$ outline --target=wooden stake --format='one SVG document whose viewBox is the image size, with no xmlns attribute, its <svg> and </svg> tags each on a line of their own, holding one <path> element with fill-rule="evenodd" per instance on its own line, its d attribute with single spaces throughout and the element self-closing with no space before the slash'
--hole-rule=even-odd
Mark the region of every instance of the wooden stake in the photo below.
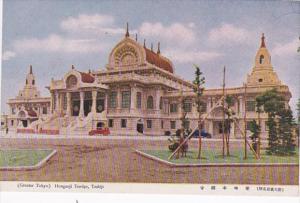
<svg viewBox="0 0 300 203">
<path fill-rule="evenodd" d="M 261 126 L 260 111 L 260 107 L 259 105 L 258 114 L 258 123 L 260 130 L 259 128 L 258 137 L 258 147 L 257 145 L 258 149 L 257 147 L 257 152 L 260 159 L 260 154 L 261 142 L 261 138 L 260 140 L 261 136 Z"/>
<path fill-rule="evenodd" d="M 259 158 L 256 152 L 251 145 L 247 140 L 248 139 L 245 139 L 246 143 L 245 141 L 247 147 L 247 145 L 248 145 L 250 149 L 253 153 L 254 154 L 256 159 L 260 159 Z M 236 120 L 233 120 L 237 126 L 237 127 L 243 136 L 246 137 L 246 134 L 244 134 L 244 131 L 240 129 L 240 128 Z"/>
<path fill-rule="evenodd" d="M 225 156 L 225 70 L 226 72 L 225 67 L 224 65 L 223 74 L 223 78 L 222 93 L 223 97 L 222 106 L 223 111 L 222 118 L 223 119 L 222 122 L 222 143 L 223 141 L 222 153 L 223 159 Z"/>
<path fill-rule="evenodd" d="M 245 82 L 244 84 L 244 136 L 245 134 L 244 139 L 244 159 L 247 159 L 247 125 L 246 120 L 247 118 L 246 111 L 247 113 L 246 102 L 247 86 Z"/>
</svg>

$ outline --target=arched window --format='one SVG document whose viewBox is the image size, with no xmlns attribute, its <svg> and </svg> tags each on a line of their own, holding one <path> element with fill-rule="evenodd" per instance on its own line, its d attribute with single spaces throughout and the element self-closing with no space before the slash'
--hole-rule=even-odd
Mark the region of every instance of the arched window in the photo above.
<svg viewBox="0 0 300 203">
<path fill-rule="evenodd" d="M 259 61 L 260 64 L 263 64 L 264 62 L 264 57 L 265 56 L 261 55 Z"/>
<path fill-rule="evenodd" d="M 163 108 L 163 100 L 161 96 L 160 98 L 160 104 L 159 105 L 161 111 Z"/>
<path fill-rule="evenodd" d="M 138 109 L 140 109 L 142 105 L 142 96 L 141 92 L 137 92 L 136 97 L 136 104 Z"/>
<path fill-rule="evenodd" d="M 153 97 L 152 96 L 148 96 L 147 103 L 147 109 L 153 109 Z"/>
</svg>

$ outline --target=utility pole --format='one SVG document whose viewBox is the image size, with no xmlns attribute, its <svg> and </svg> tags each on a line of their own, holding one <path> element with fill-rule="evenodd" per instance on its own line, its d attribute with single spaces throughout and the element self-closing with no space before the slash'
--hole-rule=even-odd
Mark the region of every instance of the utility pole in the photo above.
<svg viewBox="0 0 300 203">
<path fill-rule="evenodd" d="M 246 112 L 247 110 L 246 105 L 246 101 L 247 87 L 246 83 L 244 83 L 244 137 L 245 135 L 244 140 L 244 159 L 247 159 L 247 120 L 246 122 L 247 118 Z"/>
<path fill-rule="evenodd" d="M 224 65 L 223 72 L 223 78 L 222 93 L 223 97 L 222 102 L 223 116 L 222 120 L 223 118 L 222 123 L 222 143 L 223 141 L 222 153 L 223 159 L 225 156 L 225 73 L 226 69 Z"/>
</svg>

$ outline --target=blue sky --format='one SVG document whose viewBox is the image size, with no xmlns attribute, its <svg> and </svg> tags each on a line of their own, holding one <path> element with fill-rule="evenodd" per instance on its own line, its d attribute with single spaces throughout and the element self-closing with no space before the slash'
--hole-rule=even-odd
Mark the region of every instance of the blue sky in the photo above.
<svg viewBox="0 0 300 203">
<path fill-rule="evenodd" d="M 132 38 L 134 33 L 138 33 L 138 39 L 142 44 L 145 37 L 148 48 L 152 42 L 156 50 L 158 40 L 160 41 L 162 54 L 167 56 L 173 61 L 176 74 L 181 76 L 188 80 L 192 80 L 194 70 L 192 64 L 199 64 L 205 75 L 207 88 L 221 87 L 222 68 L 225 64 L 227 68 L 227 86 L 240 86 L 246 80 L 246 76 L 252 69 L 256 52 L 259 46 L 261 33 L 265 33 L 267 46 L 272 57 L 272 65 L 282 81 L 290 87 L 293 97 L 290 103 L 293 108 L 299 95 L 300 83 L 299 65 L 300 59 L 296 51 L 299 45 L 300 27 L 300 2 L 284 1 L 187 1 L 160 1 L 156 0 L 148 1 L 134 1 L 116 0 L 112 1 L 84 0 L 4 0 L 3 11 L 2 83 L 1 88 L 1 111 L 4 112 L 8 110 L 6 103 L 7 99 L 15 97 L 19 89 L 23 87 L 30 63 L 32 64 L 38 87 L 43 96 L 49 96 L 49 91 L 44 87 L 50 84 L 51 78 L 60 79 L 70 68 L 73 63 L 77 69 L 85 71 L 103 69 L 108 62 L 108 56 L 114 45 L 124 37 L 125 25 L 128 21 Z"/>
</svg>

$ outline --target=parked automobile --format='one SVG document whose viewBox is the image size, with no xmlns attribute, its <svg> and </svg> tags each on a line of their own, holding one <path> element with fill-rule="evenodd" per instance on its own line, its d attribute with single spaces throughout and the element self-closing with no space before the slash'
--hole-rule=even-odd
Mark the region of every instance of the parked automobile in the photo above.
<svg viewBox="0 0 300 203">
<path fill-rule="evenodd" d="M 99 128 L 89 131 L 89 135 L 91 136 L 98 135 L 102 135 L 106 136 L 110 134 L 109 128 Z"/>
<path fill-rule="evenodd" d="M 211 138 L 212 136 L 212 135 L 204 130 L 201 130 L 201 137 L 206 138 Z M 197 138 L 199 137 L 199 130 L 197 130 L 193 133 L 192 137 Z"/>
</svg>

